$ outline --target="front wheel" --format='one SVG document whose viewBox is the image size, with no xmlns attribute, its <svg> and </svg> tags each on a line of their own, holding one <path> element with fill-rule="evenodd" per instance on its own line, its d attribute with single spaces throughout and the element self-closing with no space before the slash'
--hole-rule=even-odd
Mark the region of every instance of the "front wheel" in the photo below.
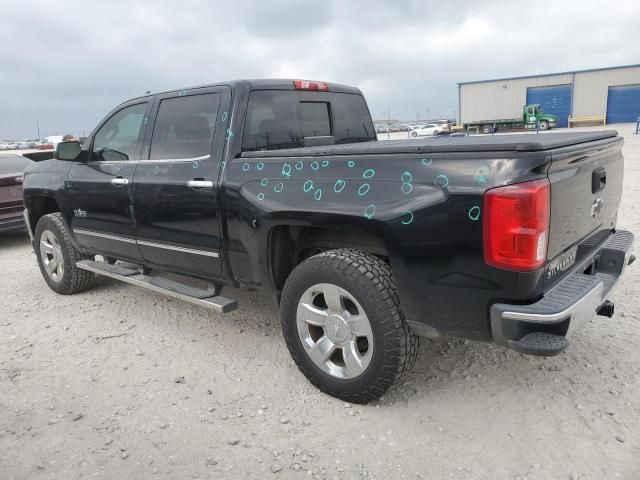
<svg viewBox="0 0 640 480">
<path fill-rule="evenodd" d="M 541 130 L 547 130 L 549 129 L 549 125 L 547 121 L 541 121 L 539 124 L 540 131 Z"/>
<path fill-rule="evenodd" d="M 287 280 L 282 293 L 281 312 L 282 329 L 287 346 L 296 364 L 309 381 L 325 393 L 349 402 L 366 403 L 376 399 L 398 384 L 416 360 L 419 340 L 409 330 L 399 305 L 399 300 L 389 266 L 374 256 L 355 250 L 340 249 L 324 252 L 308 259 L 295 268 Z"/>
<path fill-rule="evenodd" d="M 76 262 L 89 258 L 78 250 L 73 242 L 69 231 L 64 222 L 60 213 L 53 213 L 41 217 L 37 223 L 34 235 L 34 248 L 42 275 L 51 289 L 60 294 L 71 294 L 87 289 L 94 277 L 93 273 L 77 268 Z"/>
<path fill-rule="evenodd" d="M 411 134 L 411 136 L 416 137 L 418 136 L 418 133 L 416 131 L 412 131 Z"/>
</svg>

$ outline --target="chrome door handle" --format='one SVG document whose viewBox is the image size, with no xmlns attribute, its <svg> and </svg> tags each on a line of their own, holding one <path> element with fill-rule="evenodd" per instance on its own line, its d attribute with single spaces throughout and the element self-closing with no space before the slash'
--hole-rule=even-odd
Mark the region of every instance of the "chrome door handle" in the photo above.
<svg viewBox="0 0 640 480">
<path fill-rule="evenodd" d="M 190 180 L 187 182 L 187 186 L 191 188 L 211 188 L 213 187 L 213 183 L 212 181 L 200 180 Z"/>
<path fill-rule="evenodd" d="M 111 184 L 115 186 L 123 186 L 128 185 L 129 182 L 128 179 L 120 177 L 116 177 L 111 180 Z"/>
</svg>

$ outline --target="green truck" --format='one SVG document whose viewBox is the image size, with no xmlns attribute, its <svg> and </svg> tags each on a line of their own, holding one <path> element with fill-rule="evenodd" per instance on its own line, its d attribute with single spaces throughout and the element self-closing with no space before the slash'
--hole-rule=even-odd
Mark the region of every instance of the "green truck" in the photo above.
<svg viewBox="0 0 640 480">
<path fill-rule="evenodd" d="M 558 119 L 557 115 L 545 113 L 541 105 L 537 104 L 524 105 L 522 116 L 519 118 L 506 119 L 484 120 L 463 123 L 465 130 L 475 127 L 477 131 L 487 134 L 490 134 L 497 130 L 530 129 L 535 129 L 546 130 L 556 127 L 558 123 Z"/>
</svg>

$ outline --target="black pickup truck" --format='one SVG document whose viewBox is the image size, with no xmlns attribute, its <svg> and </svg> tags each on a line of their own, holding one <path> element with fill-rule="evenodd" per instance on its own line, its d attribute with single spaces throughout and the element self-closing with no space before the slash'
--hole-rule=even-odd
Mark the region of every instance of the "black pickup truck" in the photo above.
<svg viewBox="0 0 640 480">
<path fill-rule="evenodd" d="M 229 82 L 150 95 L 127 101 L 109 113 L 83 144 L 59 143 L 55 159 L 37 163 L 25 173 L 24 184 L 25 217 L 43 277 L 55 292 L 71 295 L 88 287 L 96 273 L 202 305 L 222 313 L 237 307 L 235 300 L 221 296 L 223 286 L 268 289 L 279 306 L 285 341 L 299 369 L 321 390 L 350 402 L 367 402 L 379 397 L 398 382 L 416 358 L 419 337 L 451 336 L 495 343 L 528 354 L 551 356 L 568 348 L 567 334 L 595 314 L 613 316 L 613 305 L 607 298 L 627 264 L 632 263 L 633 234 L 615 229 L 623 179 L 622 139 L 613 131 L 377 141 L 367 105 L 359 89 L 331 83 L 295 80 L 259 80 Z"/>
</svg>

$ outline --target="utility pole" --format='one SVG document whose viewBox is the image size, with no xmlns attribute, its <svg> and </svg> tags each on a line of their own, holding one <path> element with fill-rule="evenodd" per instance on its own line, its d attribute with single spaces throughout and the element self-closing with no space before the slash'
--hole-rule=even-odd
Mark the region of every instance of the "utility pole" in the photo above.
<svg viewBox="0 0 640 480">
<path fill-rule="evenodd" d="M 40 136 L 39 123 L 40 122 L 36 121 L 37 133 L 37 139 L 40 140 Z"/>
</svg>

